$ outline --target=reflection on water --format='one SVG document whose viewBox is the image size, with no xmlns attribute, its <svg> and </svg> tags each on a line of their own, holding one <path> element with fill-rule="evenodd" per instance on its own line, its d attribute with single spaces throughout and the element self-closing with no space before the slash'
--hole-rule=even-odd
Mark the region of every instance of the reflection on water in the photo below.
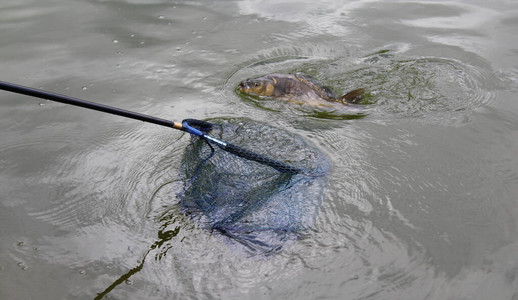
<svg viewBox="0 0 518 300">
<path fill-rule="evenodd" d="M 298 135 L 329 156 L 331 163 L 328 188 L 322 191 L 323 202 L 314 224 L 276 256 L 250 258 L 236 253 L 220 237 L 186 216 L 179 203 L 183 185 L 180 169 L 189 138 L 173 130 L 1 92 L 0 107 L 0 188 L 1 192 L 0 299 L 65 298 L 94 299 L 100 292 L 107 298 L 153 299 L 176 298 L 276 298 L 311 299 L 317 298 L 422 299 L 513 299 L 518 297 L 518 237 L 516 196 L 518 183 L 518 130 L 517 79 L 516 2 L 502 1 L 481 4 L 462 2 L 282 1 L 221 1 L 210 3 L 195 1 L 45 1 L 23 0 L 0 3 L 0 52 L 2 56 L 2 79 L 169 119 L 247 118 Z M 326 110 L 309 109 L 287 103 L 246 98 L 236 94 L 235 87 L 243 79 L 271 73 L 305 72 L 340 94 L 362 87 L 371 95 L 366 104 Z"/>
</svg>

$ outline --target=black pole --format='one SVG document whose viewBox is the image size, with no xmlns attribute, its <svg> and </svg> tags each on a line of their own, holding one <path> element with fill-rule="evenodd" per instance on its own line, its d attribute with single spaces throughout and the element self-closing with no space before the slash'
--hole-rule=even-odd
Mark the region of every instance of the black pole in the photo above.
<svg viewBox="0 0 518 300">
<path fill-rule="evenodd" d="M 134 119 L 155 124 L 177 129 L 182 129 L 182 125 L 179 123 L 147 115 L 118 108 L 102 104 L 92 102 L 59 94 L 28 87 L 1 81 L 0 82 L 0 89 L 7 91 L 39 98 L 77 106 L 103 112 Z"/>
<path fill-rule="evenodd" d="M 167 120 L 106 105 L 88 101 L 63 95 L 33 88 L 6 82 L 0 80 L 0 89 L 3 90 L 25 95 L 77 106 L 129 118 L 164 126 L 185 131 L 189 133 L 203 138 L 208 141 L 215 143 L 222 149 L 237 156 L 263 164 L 272 167 L 280 172 L 285 173 L 295 174 L 303 172 L 303 169 L 291 166 L 282 162 L 275 160 L 269 158 L 253 152 L 219 140 L 207 135 L 203 131 L 210 130 L 211 124 L 203 121 L 188 119 L 180 123 Z M 193 127 L 188 124 L 192 123 Z"/>
</svg>

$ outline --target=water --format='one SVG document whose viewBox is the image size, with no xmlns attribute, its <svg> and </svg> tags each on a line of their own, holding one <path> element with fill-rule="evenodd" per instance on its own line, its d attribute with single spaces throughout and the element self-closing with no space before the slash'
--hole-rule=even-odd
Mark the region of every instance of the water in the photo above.
<svg viewBox="0 0 518 300">
<path fill-rule="evenodd" d="M 262 1 L 173 2 L 169 1 L 7 1 L 0 3 L 1 80 L 23 84 L 173 120 L 220 117 L 263 121 L 301 136 L 329 157 L 332 167 L 322 206 L 311 229 L 275 256 L 250 258 L 236 253 L 217 236 L 186 217 L 177 204 L 183 182 L 177 177 L 188 138 L 173 130 L 69 106 L 1 92 L 0 187 L 1 194 L 0 291 L 1 299 L 91 299 L 103 291 L 106 299 L 222 298 L 247 299 L 518 299 L 518 187 L 518 86 L 517 43 L 518 5 L 511 1 L 480 2 Z M 341 94 L 363 86 L 370 94 L 369 105 L 324 112 L 281 103 L 252 101 L 234 93 L 240 80 L 272 72 L 307 72 Z"/>
</svg>

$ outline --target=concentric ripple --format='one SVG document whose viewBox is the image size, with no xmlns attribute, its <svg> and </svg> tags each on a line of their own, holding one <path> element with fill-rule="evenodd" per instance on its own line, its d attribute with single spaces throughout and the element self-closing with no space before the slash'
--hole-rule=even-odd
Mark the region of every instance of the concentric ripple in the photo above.
<svg viewBox="0 0 518 300">
<path fill-rule="evenodd" d="M 431 57 L 417 58 L 407 58 L 381 54 L 362 58 L 361 67 L 342 75 L 350 84 L 362 86 L 370 93 L 372 105 L 369 109 L 372 115 L 382 119 L 407 117 L 420 119 L 424 122 L 444 124 L 461 124 L 469 119 L 470 112 L 489 104 L 495 97 L 495 90 L 498 85 L 498 80 L 492 72 L 451 59 Z"/>
</svg>

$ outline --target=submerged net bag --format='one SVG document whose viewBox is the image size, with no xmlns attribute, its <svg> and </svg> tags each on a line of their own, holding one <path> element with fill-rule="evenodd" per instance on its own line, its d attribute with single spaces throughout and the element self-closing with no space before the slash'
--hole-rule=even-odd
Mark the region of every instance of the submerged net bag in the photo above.
<svg viewBox="0 0 518 300">
<path fill-rule="evenodd" d="M 243 119 L 220 119 L 211 121 L 214 125 L 210 135 L 221 140 L 232 143 L 274 159 L 304 169 L 303 174 L 284 174 L 275 169 L 210 146 L 205 140 L 195 137 L 186 149 L 182 164 L 185 186 L 181 199 L 182 204 L 188 213 L 198 217 L 203 226 L 220 233 L 235 245 L 243 245 L 249 251 L 267 253 L 281 249 L 284 243 L 312 224 L 325 192 L 326 176 L 329 166 L 326 157 L 315 148 L 310 146 L 297 136 L 270 126 Z"/>
</svg>

